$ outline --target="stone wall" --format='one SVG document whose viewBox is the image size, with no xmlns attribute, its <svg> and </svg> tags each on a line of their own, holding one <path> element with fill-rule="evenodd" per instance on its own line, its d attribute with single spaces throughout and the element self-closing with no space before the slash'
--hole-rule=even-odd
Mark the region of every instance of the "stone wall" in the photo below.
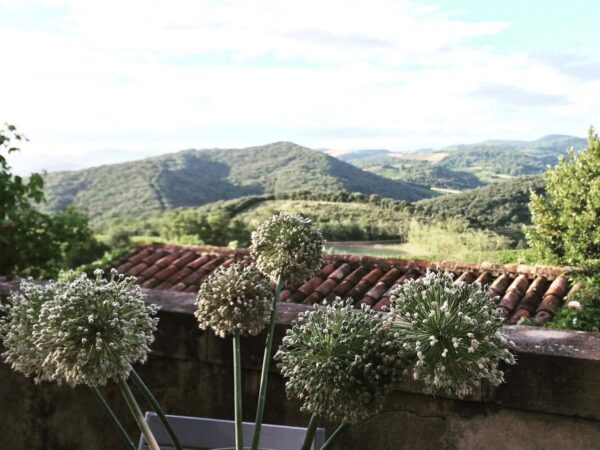
<svg viewBox="0 0 600 450">
<path fill-rule="evenodd" d="M 600 449 L 600 334 L 548 330 L 519 326 L 505 327 L 505 333 L 517 344 L 519 363 L 507 369 L 507 384 L 493 390 L 483 388 L 479 394 L 467 401 L 444 397 L 426 397 L 420 393 L 420 386 L 410 380 L 389 398 L 382 413 L 360 425 L 352 427 L 343 434 L 335 449 L 549 449 Z M 233 415 L 231 341 L 217 338 L 211 333 L 198 330 L 193 314 L 193 295 L 162 291 L 147 291 L 149 301 L 162 305 L 159 328 L 151 357 L 138 371 L 168 412 L 173 414 L 232 419 Z M 29 449 L 76 450 L 122 449 L 121 442 L 87 388 L 79 387 L 74 389 L 44 383 L 38 386 L 0 363 L 0 449 L 20 450 Z M 306 426 L 308 415 L 299 412 L 298 403 L 286 400 L 283 381 L 275 368 L 270 375 L 265 422 Z M 243 339 L 242 346 L 244 374 L 244 419 L 253 421 L 264 337 Z M 140 435 L 127 413 L 126 405 L 113 385 L 101 389 L 115 406 L 133 437 Z M 303 306 L 281 304 L 276 341 L 280 341 L 285 329 Z M 0 296 L 12 286 L 0 283 Z M 335 424 L 323 424 L 330 433 Z"/>
</svg>

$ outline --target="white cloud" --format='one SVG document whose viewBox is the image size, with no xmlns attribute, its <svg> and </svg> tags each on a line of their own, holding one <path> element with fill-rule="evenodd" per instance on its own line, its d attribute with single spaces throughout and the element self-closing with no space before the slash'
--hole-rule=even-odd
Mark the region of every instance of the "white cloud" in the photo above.
<svg viewBox="0 0 600 450">
<path fill-rule="evenodd" d="M 583 134 L 588 123 L 599 117 L 598 95 L 589 92 L 597 80 L 571 77 L 563 68 L 525 52 L 507 54 L 478 43 L 478 37 L 499 35 L 511 25 L 498 21 L 467 22 L 459 12 L 402 1 L 197 1 L 64 1 L 44 0 L 44 6 L 68 6 L 70 14 L 46 27 L 31 29 L 0 23 L 0 48 L 2 52 L 0 119 L 17 124 L 32 140 L 26 152 L 14 163 L 20 170 L 56 166 L 47 155 L 57 155 L 77 166 L 93 160 L 83 155 L 103 149 L 121 149 L 123 158 L 172 151 L 182 148 L 253 145 L 285 139 L 316 147 L 371 148 L 379 147 L 410 148 L 441 145 L 490 137 L 531 138 L 549 132 Z M 553 98 L 541 108 L 518 108 L 491 96 L 490 86 L 505 86 L 504 91 L 523 98 Z M 11 8 L 24 8 L 27 2 L 1 2 Z"/>
</svg>

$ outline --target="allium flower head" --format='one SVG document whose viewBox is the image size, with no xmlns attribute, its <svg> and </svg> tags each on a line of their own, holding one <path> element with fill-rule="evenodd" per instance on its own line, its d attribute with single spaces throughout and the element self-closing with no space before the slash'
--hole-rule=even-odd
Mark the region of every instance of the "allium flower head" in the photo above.
<svg viewBox="0 0 600 450">
<path fill-rule="evenodd" d="M 113 270 L 110 280 L 102 279 L 102 270 L 96 270 L 94 280 L 83 274 L 69 280 L 56 282 L 54 298 L 42 305 L 39 321 L 39 329 L 34 333 L 35 343 L 47 354 L 43 365 L 53 372 L 52 379 L 60 382 L 64 381 L 70 385 L 84 384 L 92 386 L 105 384 L 109 379 L 122 380 L 127 378 L 134 363 L 145 362 L 158 320 L 154 317 L 157 307 L 145 305 L 144 296 L 134 277 L 124 278 Z"/>
<path fill-rule="evenodd" d="M 36 382 L 49 378 L 44 372 L 43 363 L 45 355 L 41 348 L 36 346 L 33 334 L 38 322 L 41 309 L 43 304 L 53 299 L 56 291 L 56 285 L 51 283 L 44 286 L 28 280 L 21 282 L 19 291 L 13 291 L 10 296 L 8 302 L 0 307 L 3 313 L 0 319 L 0 334 L 5 350 L 2 356 L 5 362 L 11 365 L 14 370 L 21 372 L 27 376 L 33 376 Z"/>
<path fill-rule="evenodd" d="M 330 306 L 301 313 L 288 331 L 276 356 L 283 376 L 287 378 L 286 389 L 289 396 L 303 401 L 302 409 L 334 422 L 357 423 L 377 413 L 382 406 L 386 394 L 400 378 L 408 363 L 407 359 L 401 357 L 402 343 L 390 336 L 381 315 L 365 305 L 359 310 L 354 309 L 351 302 L 346 303 L 336 300 Z"/>
<path fill-rule="evenodd" d="M 217 335 L 224 337 L 229 334 L 256 335 L 260 333 L 268 323 L 273 306 L 274 293 L 269 279 L 253 265 L 244 265 L 237 263 L 225 268 L 219 268 L 201 285 L 197 299 L 197 310 L 195 314 L 197 318 L 201 329 L 212 328 Z"/>
<path fill-rule="evenodd" d="M 493 301 L 479 284 L 454 283 L 452 274 L 438 274 L 428 272 L 422 283 L 411 280 L 392 291 L 388 323 L 391 329 L 395 330 L 403 341 L 406 349 L 416 354 L 417 360 L 413 374 L 414 378 L 425 382 L 425 393 L 434 393 L 438 388 L 460 397 L 468 395 L 479 385 L 482 379 L 486 379 L 493 385 L 498 385 L 504 381 L 503 372 L 498 369 L 499 361 L 514 364 L 515 360 L 509 349 L 511 345 L 499 332 L 504 318 L 498 311 Z"/>
<path fill-rule="evenodd" d="M 282 213 L 273 216 L 258 227 L 252 234 L 251 250 L 256 262 L 257 267 L 263 272 L 275 280 L 281 275 L 283 281 L 291 285 L 304 280 L 312 275 L 320 266 L 322 262 L 322 251 L 324 242 L 321 234 L 313 225 L 310 219 L 295 215 Z"/>
</svg>

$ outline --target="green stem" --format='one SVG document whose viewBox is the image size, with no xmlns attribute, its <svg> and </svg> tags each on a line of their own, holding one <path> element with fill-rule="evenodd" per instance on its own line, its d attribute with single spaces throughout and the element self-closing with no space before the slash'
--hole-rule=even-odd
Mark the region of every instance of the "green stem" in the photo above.
<svg viewBox="0 0 600 450">
<path fill-rule="evenodd" d="M 118 383 L 122 393 L 128 405 L 137 424 L 145 438 L 146 442 L 151 450 L 160 450 L 160 449 L 153 434 L 145 420 L 143 415 L 135 398 L 128 385 L 124 380 L 120 380 Z"/>
<path fill-rule="evenodd" d="M 350 426 L 346 423 L 342 423 L 334 432 L 325 443 L 321 448 L 320 450 L 328 450 L 335 442 L 344 430 Z"/>
<path fill-rule="evenodd" d="M 162 408 L 154 396 L 134 369 L 132 369 L 130 376 L 133 381 L 145 398 L 155 411 L 170 437 L 176 449 L 177 450 L 183 450 L 183 449 Z"/>
<path fill-rule="evenodd" d="M 305 437 L 304 441 L 302 445 L 301 450 L 310 450 L 313 443 L 316 430 L 318 422 L 318 416 L 315 414 L 313 414 L 310 419 L 310 420 Z"/>
<path fill-rule="evenodd" d="M 235 436 L 236 450 L 243 450 L 243 437 L 242 394 L 242 378 L 241 361 L 240 338 L 239 332 L 233 335 L 234 374 L 234 391 L 235 413 Z"/>
<path fill-rule="evenodd" d="M 262 366 L 259 394 L 253 439 L 252 444 L 252 450 L 258 450 L 259 442 L 267 390 L 267 385 L 273 340 L 275 328 L 276 316 L 277 307 L 282 287 L 282 280 L 280 275 L 277 280 L 277 281 L 267 337 L 265 347 Z"/>
<path fill-rule="evenodd" d="M 109 416 L 114 425 L 116 426 L 123 440 L 126 447 L 130 450 L 137 450 L 131 439 L 117 417 L 105 399 L 100 392 L 97 387 L 91 387 L 92 391 L 99 402 L 103 407 Z"/>
</svg>

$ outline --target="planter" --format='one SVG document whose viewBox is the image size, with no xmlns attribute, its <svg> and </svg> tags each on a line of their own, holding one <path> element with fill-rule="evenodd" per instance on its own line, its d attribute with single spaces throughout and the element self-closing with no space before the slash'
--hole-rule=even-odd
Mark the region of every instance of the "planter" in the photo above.
<svg viewBox="0 0 600 450">
<path fill-rule="evenodd" d="M 183 447 L 217 450 L 235 450 L 235 421 L 195 417 L 167 415 L 168 420 Z M 267 424 L 263 424 L 261 430 L 261 450 L 286 450 L 300 448 L 305 436 L 306 428 Z M 145 418 L 161 448 L 173 448 L 167 432 L 154 412 L 147 412 Z M 254 429 L 254 423 L 244 421 L 243 428 L 245 448 L 250 448 Z M 319 450 L 325 441 L 325 429 L 319 427 L 315 434 L 315 438 L 311 450 Z M 148 448 L 140 437 L 139 450 L 147 450 Z"/>
</svg>

